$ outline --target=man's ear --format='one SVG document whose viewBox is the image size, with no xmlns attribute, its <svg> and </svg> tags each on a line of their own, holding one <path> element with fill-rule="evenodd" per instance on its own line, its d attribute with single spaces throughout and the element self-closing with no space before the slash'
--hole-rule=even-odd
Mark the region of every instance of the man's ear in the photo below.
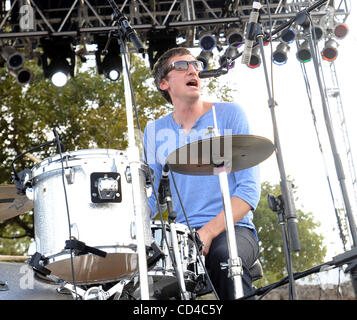
<svg viewBox="0 0 357 320">
<path fill-rule="evenodd" d="M 166 90 L 169 88 L 168 81 L 166 79 L 162 79 L 159 85 L 159 87 L 160 89 L 165 91 Z"/>
</svg>

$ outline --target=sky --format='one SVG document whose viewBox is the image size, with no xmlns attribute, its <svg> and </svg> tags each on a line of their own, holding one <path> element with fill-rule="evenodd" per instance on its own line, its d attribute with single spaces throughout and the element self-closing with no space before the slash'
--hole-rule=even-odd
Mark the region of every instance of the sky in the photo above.
<svg viewBox="0 0 357 320">
<path fill-rule="evenodd" d="M 304 79 L 300 63 L 296 58 L 295 44 L 292 44 L 287 63 L 281 66 L 273 65 L 272 69 L 273 73 L 274 97 L 277 104 L 274 110 L 276 117 L 284 169 L 287 177 L 292 180 L 297 188 L 295 206 L 305 212 L 312 212 L 315 221 L 321 224 L 317 231 L 324 236 L 324 243 L 327 247 L 327 254 L 325 262 L 330 261 L 336 255 L 344 252 L 338 229 L 334 206 L 328 182 L 329 178 L 336 206 L 344 204 L 331 151 L 331 146 L 323 115 L 322 101 L 312 60 L 305 64 L 312 95 L 312 103 L 316 119 L 317 128 L 322 147 L 323 154 L 320 150 Z M 233 97 L 244 109 L 249 119 L 253 134 L 265 137 L 274 142 L 272 117 L 268 102 L 268 94 L 264 72 L 263 65 L 255 69 L 251 69 L 240 63 L 240 58 L 231 71 L 226 75 L 218 78 L 222 83 L 226 81 L 234 92 Z M 357 70 L 357 8 L 351 7 L 351 13 L 346 21 L 349 31 L 346 37 L 338 41 L 339 45 L 337 58 L 334 63 L 339 86 L 343 112 L 352 154 L 352 161 L 357 171 L 357 127 L 355 123 L 357 118 L 356 87 L 355 75 Z M 347 152 L 342 136 L 342 128 L 337 110 L 336 99 L 329 99 L 331 121 L 338 152 L 341 158 L 346 178 L 346 185 L 349 190 L 349 197 L 354 214 L 354 220 L 357 221 L 357 208 L 355 196 L 352 189 L 351 175 L 346 156 Z M 274 153 L 271 157 L 260 164 L 261 180 L 276 184 L 280 183 L 280 174 L 276 156 Z M 330 83 L 331 70 L 328 62 L 322 61 L 324 78 L 328 87 L 333 87 Z M 271 71 L 270 64 L 270 47 L 266 46 L 265 51 L 269 75 Z M 333 277 L 329 281 L 336 281 L 336 273 Z M 352 246 L 352 239 L 348 245 L 347 250 Z"/>
</svg>

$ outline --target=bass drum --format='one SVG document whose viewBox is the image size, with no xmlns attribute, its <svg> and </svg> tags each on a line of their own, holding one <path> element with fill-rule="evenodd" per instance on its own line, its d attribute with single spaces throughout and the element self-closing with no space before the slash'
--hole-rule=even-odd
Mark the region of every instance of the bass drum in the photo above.
<svg viewBox="0 0 357 320">
<path fill-rule="evenodd" d="M 68 282 L 73 282 L 73 275 L 76 284 L 90 284 L 113 281 L 132 276 L 138 269 L 138 260 L 134 209 L 133 200 L 133 192 L 140 193 L 143 205 L 144 240 L 146 246 L 150 246 L 153 240 L 150 230 L 149 208 L 147 202 L 146 178 L 148 171 L 143 163 L 139 172 L 141 190 L 133 190 L 131 182 L 130 167 L 125 151 L 106 149 L 89 149 L 62 153 L 62 161 L 59 155 L 45 159 L 32 169 L 32 195 L 34 203 L 34 215 L 36 251 L 41 254 L 44 267 L 54 275 Z M 65 245 L 70 236 L 74 239 L 83 242 L 87 248 L 95 248 L 106 253 L 105 258 L 90 251 L 75 252 L 72 260 L 69 248 L 65 249 Z"/>
</svg>

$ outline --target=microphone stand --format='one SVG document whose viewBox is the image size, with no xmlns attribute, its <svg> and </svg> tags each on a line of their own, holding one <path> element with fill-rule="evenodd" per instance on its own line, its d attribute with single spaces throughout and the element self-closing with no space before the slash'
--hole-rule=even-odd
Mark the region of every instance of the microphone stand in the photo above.
<svg viewBox="0 0 357 320">
<path fill-rule="evenodd" d="M 144 222 L 146 219 L 150 226 L 148 205 L 145 191 L 143 187 L 145 184 L 144 177 L 140 175 L 141 167 L 140 154 L 139 149 L 136 145 L 135 140 L 133 119 L 132 100 L 127 57 L 126 58 L 127 47 L 126 43 L 127 37 L 133 43 L 139 53 L 143 51 L 143 48 L 135 33 L 131 28 L 129 24 L 113 0 L 108 0 L 114 11 L 114 19 L 118 21 L 118 40 L 121 50 L 123 66 L 123 76 L 126 108 L 128 131 L 128 146 L 127 150 L 131 176 L 133 201 L 136 220 L 136 234 L 138 257 L 141 300 L 149 300 L 149 288 L 147 260 L 145 241 L 145 235 Z"/>
<path fill-rule="evenodd" d="M 171 242 L 173 250 L 174 255 L 174 259 L 173 264 L 175 264 L 175 271 L 178 279 L 178 283 L 180 290 L 181 296 L 183 300 L 189 300 L 189 295 L 186 289 L 186 284 L 185 286 L 183 267 L 179 250 L 178 244 L 178 240 L 176 228 L 176 221 L 177 213 L 173 210 L 172 199 L 169 182 L 169 178 L 167 176 L 162 182 L 162 192 L 163 198 L 167 204 L 168 216 L 168 220 L 171 233 Z M 167 249 L 170 250 L 170 248 Z"/>
<path fill-rule="evenodd" d="M 335 167 L 340 186 L 341 191 L 343 198 L 353 243 L 353 247 L 357 247 L 357 231 L 345 182 L 345 177 L 341 160 L 338 152 L 331 121 L 328 109 L 324 90 L 321 79 L 314 43 L 310 28 L 310 20 L 307 11 L 303 11 L 296 17 L 296 23 L 302 26 L 307 37 L 314 65 L 314 67 L 319 88 L 322 104 L 325 123 L 333 155 Z M 351 269 L 351 276 L 355 295 L 357 298 L 357 266 Z"/>
<path fill-rule="evenodd" d="M 295 299 L 296 295 L 296 291 L 295 286 L 293 274 L 291 254 L 290 255 L 289 242 L 286 230 L 286 219 L 284 209 L 284 201 L 281 194 L 276 198 L 272 195 L 268 195 L 268 202 L 269 208 L 273 211 L 277 212 L 278 218 L 278 222 L 281 228 L 282 235 L 283 241 L 283 245 L 285 258 L 289 282 L 289 299 Z"/>
<path fill-rule="evenodd" d="M 263 64 L 266 83 L 267 90 L 269 99 L 268 103 L 271 113 L 272 120 L 273 124 L 274 138 L 274 142 L 276 147 L 276 155 L 281 179 L 280 184 L 284 202 L 285 208 L 285 212 L 288 223 L 288 231 L 289 229 L 294 250 L 299 252 L 300 247 L 297 229 L 296 224 L 296 212 L 292 196 L 291 183 L 287 180 L 282 155 L 280 142 L 275 112 L 274 108 L 275 106 L 275 101 L 273 100 L 271 91 L 264 51 L 263 34 L 260 23 L 258 23 L 256 32 L 260 48 L 261 56 Z M 291 289 L 290 292 L 289 299 L 296 300 L 296 292 L 295 287 L 294 280 L 295 279 L 291 278 L 290 285 Z M 290 250 L 288 250 L 286 259 L 290 262 Z M 288 262 L 287 267 L 289 273 L 290 266 Z M 287 246 L 289 247 L 290 243 L 288 241 Z"/>
</svg>

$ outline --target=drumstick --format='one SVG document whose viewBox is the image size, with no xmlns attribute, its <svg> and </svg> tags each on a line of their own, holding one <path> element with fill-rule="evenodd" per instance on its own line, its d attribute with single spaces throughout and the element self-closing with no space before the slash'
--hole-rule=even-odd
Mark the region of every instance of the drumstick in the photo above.
<svg viewBox="0 0 357 320">
<path fill-rule="evenodd" d="M 29 259 L 31 257 L 27 256 L 18 256 L 4 255 L 0 255 L 0 261 L 25 261 Z"/>
<path fill-rule="evenodd" d="M 37 163 L 41 162 L 42 161 L 33 155 L 29 153 L 28 153 L 26 154 L 25 155 L 25 156 L 34 162 Z"/>
</svg>

